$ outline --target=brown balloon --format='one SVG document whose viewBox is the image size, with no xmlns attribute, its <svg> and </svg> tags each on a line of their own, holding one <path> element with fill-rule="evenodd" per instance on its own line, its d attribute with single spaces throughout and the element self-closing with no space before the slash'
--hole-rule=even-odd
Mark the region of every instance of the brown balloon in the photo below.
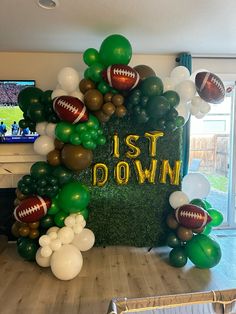
<svg viewBox="0 0 236 314">
<path fill-rule="evenodd" d="M 31 239 L 35 239 L 39 237 L 39 231 L 36 229 L 31 229 L 29 233 L 29 238 Z"/>
<path fill-rule="evenodd" d="M 104 97 L 104 102 L 111 102 L 112 98 L 114 95 L 115 94 L 109 92 L 105 94 Z"/>
<path fill-rule="evenodd" d="M 177 234 L 178 238 L 182 241 L 188 241 L 192 239 L 193 235 L 193 233 L 191 229 L 186 228 L 182 226 L 179 226 L 177 230 Z"/>
<path fill-rule="evenodd" d="M 167 217 L 166 224 L 167 222 L 167 225 L 169 228 L 174 230 L 177 229 L 179 225 L 173 214 L 169 214 Z"/>
<path fill-rule="evenodd" d="M 19 231 L 20 226 L 18 222 L 15 222 L 11 227 L 11 232 L 14 237 L 18 238 L 20 236 Z"/>
<path fill-rule="evenodd" d="M 106 115 L 110 116 L 114 113 L 116 109 L 113 103 L 112 102 L 108 102 L 106 103 L 102 106 L 102 110 Z"/>
<path fill-rule="evenodd" d="M 151 76 L 156 76 L 156 74 L 154 70 L 150 67 L 146 65 L 138 65 L 134 67 L 134 68 L 139 74 L 141 80 L 143 80 Z"/>
<path fill-rule="evenodd" d="M 55 149 L 60 150 L 63 148 L 64 144 L 65 143 L 55 138 L 54 143 Z"/>
<path fill-rule="evenodd" d="M 117 107 L 116 108 L 115 115 L 120 118 L 124 117 L 126 115 L 127 111 L 126 107 L 122 105 L 121 105 Z"/>
<path fill-rule="evenodd" d="M 47 162 L 52 166 L 59 166 L 61 163 L 61 151 L 56 149 L 53 150 L 47 154 Z"/>
<path fill-rule="evenodd" d="M 124 104 L 124 96 L 120 94 L 117 94 L 113 96 L 112 99 L 112 103 L 116 106 L 120 106 Z"/>
<path fill-rule="evenodd" d="M 17 188 L 15 192 L 16 193 L 17 199 L 21 200 L 19 201 L 26 199 L 28 196 L 24 194 Z"/>
<path fill-rule="evenodd" d="M 29 228 L 33 229 L 37 229 L 39 226 L 39 221 L 35 221 L 37 222 L 32 222 L 28 224 Z"/>
<path fill-rule="evenodd" d="M 79 171 L 88 168 L 92 163 L 93 159 L 93 155 L 92 151 L 87 149 L 80 145 L 75 146 L 70 144 L 65 144 L 61 153 L 61 155 L 62 163 L 69 169 L 75 171 Z"/>
<path fill-rule="evenodd" d="M 86 92 L 87 91 L 91 89 L 93 89 L 97 86 L 95 84 L 92 80 L 86 79 L 82 79 L 79 84 L 79 88 L 82 93 L 85 94 Z"/>
<path fill-rule="evenodd" d="M 23 237 L 27 237 L 29 234 L 30 230 L 28 226 L 24 226 L 26 227 L 20 227 L 19 230 L 19 235 Z"/>
<path fill-rule="evenodd" d="M 14 201 L 14 207 L 16 207 L 21 203 L 21 199 L 20 201 L 17 197 Z"/>
<path fill-rule="evenodd" d="M 100 122 L 105 122 L 109 121 L 110 117 L 110 116 L 106 114 L 101 110 L 94 112 L 94 114 Z"/>
<path fill-rule="evenodd" d="M 96 89 L 89 89 L 84 95 L 84 102 L 88 109 L 90 109 L 91 111 L 95 111 L 100 110 L 103 104 L 103 94 L 99 91 Z"/>
</svg>

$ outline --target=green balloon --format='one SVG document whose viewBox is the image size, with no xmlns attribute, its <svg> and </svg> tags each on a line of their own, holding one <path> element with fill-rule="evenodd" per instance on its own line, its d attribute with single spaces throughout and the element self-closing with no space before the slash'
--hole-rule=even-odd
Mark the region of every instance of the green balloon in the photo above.
<svg viewBox="0 0 236 314">
<path fill-rule="evenodd" d="M 90 196 L 88 191 L 86 187 L 78 182 L 70 182 L 62 187 L 62 188 L 58 195 L 58 203 L 61 209 L 68 213 L 75 213 L 84 210 L 87 206 L 90 200 Z"/>
<path fill-rule="evenodd" d="M 58 184 L 61 185 L 67 184 L 72 178 L 73 177 L 73 173 L 68 169 L 62 166 L 58 166 L 54 168 L 52 174 L 58 181 Z"/>
<path fill-rule="evenodd" d="M 62 121 L 58 123 L 55 129 L 55 134 L 57 138 L 58 139 L 63 142 L 66 143 L 68 143 L 70 140 L 70 136 L 74 133 L 75 129 L 74 125 L 70 124 L 72 123 Z"/>
<path fill-rule="evenodd" d="M 83 219 L 87 220 L 89 216 L 89 212 L 87 208 L 83 209 L 85 210 L 80 211 L 80 214 L 85 218 Z"/>
<path fill-rule="evenodd" d="M 48 229 L 53 226 L 54 226 L 55 222 L 54 224 L 54 219 L 53 217 L 49 215 L 46 215 L 40 219 L 40 226 L 43 228 Z"/>
<path fill-rule="evenodd" d="M 60 210 L 58 203 L 57 198 L 53 198 L 55 199 L 52 199 L 51 207 L 49 208 L 47 214 L 49 215 L 53 215 L 57 214 Z"/>
<path fill-rule="evenodd" d="M 208 235 L 211 233 L 212 229 L 211 225 L 210 227 L 209 224 L 207 224 L 204 228 L 204 229 L 201 233 L 201 234 Z"/>
<path fill-rule="evenodd" d="M 182 116 L 178 116 L 176 121 L 176 125 L 177 127 L 181 127 L 185 124 L 185 120 Z"/>
<path fill-rule="evenodd" d="M 167 240 L 167 245 L 172 248 L 179 247 L 181 246 L 181 242 L 178 237 L 177 237 L 175 233 L 172 232 L 168 234 L 167 238 L 166 242 Z"/>
<path fill-rule="evenodd" d="M 30 173 L 33 178 L 38 179 L 51 174 L 52 168 L 48 163 L 43 161 L 40 161 L 33 164 L 30 169 Z"/>
<path fill-rule="evenodd" d="M 110 91 L 110 86 L 105 81 L 101 80 L 98 85 L 97 88 L 102 94 L 105 94 Z"/>
<path fill-rule="evenodd" d="M 162 96 L 153 96 L 155 97 L 151 97 L 147 103 L 147 113 L 148 113 L 150 117 L 158 119 L 164 117 L 170 109 L 170 105 L 166 98 Z"/>
<path fill-rule="evenodd" d="M 102 64 L 98 63 L 94 63 L 94 64 L 90 66 L 90 72 L 89 70 L 90 76 L 91 80 L 95 82 L 100 82 L 102 79 L 102 71 L 104 70 L 104 66 Z"/>
<path fill-rule="evenodd" d="M 208 213 L 212 219 L 212 221 L 207 224 L 211 227 L 215 227 L 221 225 L 224 219 L 224 218 L 221 212 L 213 208 L 207 209 Z"/>
<path fill-rule="evenodd" d="M 34 261 L 35 259 L 36 253 L 39 246 L 38 245 L 36 241 L 28 238 L 23 239 L 17 243 L 17 250 L 19 255 L 23 258 L 28 261 Z"/>
<path fill-rule="evenodd" d="M 132 55 L 132 48 L 130 42 L 123 36 L 118 34 L 114 34 L 109 36 L 102 42 L 99 52 L 100 59 L 102 64 L 105 66 L 107 66 L 115 64 L 127 64 L 130 62 Z"/>
<path fill-rule="evenodd" d="M 163 83 L 161 79 L 159 77 L 155 76 L 151 76 L 142 81 L 140 88 L 143 94 L 144 95 L 150 97 L 154 96 L 158 96 L 162 95 L 163 91 Z"/>
<path fill-rule="evenodd" d="M 206 205 L 204 200 L 200 199 L 194 199 L 190 201 L 190 204 L 192 204 L 200 207 L 204 209 L 205 211 L 206 209 Z"/>
<path fill-rule="evenodd" d="M 204 200 L 205 206 L 206 211 L 207 210 L 211 208 L 213 208 L 213 207 L 208 201 L 204 199 L 203 202 Z"/>
<path fill-rule="evenodd" d="M 177 267 L 182 267 L 186 265 L 187 261 L 188 260 L 187 255 L 184 248 L 180 247 L 176 247 L 172 249 L 169 255 L 169 261 L 172 266 Z"/>
<path fill-rule="evenodd" d="M 88 121 L 86 122 L 86 126 L 92 129 L 98 130 L 96 129 L 98 129 L 100 125 L 99 121 L 94 115 L 90 114 L 89 117 Z"/>
<path fill-rule="evenodd" d="M 32 105 L 33 105 L 37 104 L 41 102 L 41 97 L 43 93 L 44 92 L 40 89 L 35 87 L 28 87 L 22 90 L 21 91 L 18 96 L 18 104 L 20 108 L 23 112 L 26 112 L 28 108 Z"/>
<path fill-rule="evenodd" d="M 69 140 L 71 144 L 76 145 L 80 145 L 81 143 L 81 139 L 78 133 L 73 133 L 72 135 L 71 133 Z"/>
<path fill-rule="evenodd" d="M 209 237 L 203 234 L 197 234 L 197 235 L 193 237 L 190 241 L 188 241 L 186 245 L 186 249 L 187 255 L 192 262 L 196 267 L 201 268 L 211 268 L 218 264 L 221 258 L 221 250 L 219 245 L 216 241 Z"/>
<path fill-rule="evenodd" d="M 54 221 L 57 227 L 58 226 L 60 228 L 64 226 L 64 221 L 65 219 L 68 215 L 68 213 L 65 213 L 65 212 L 61 210 L 61 211 L 58 212 L 54 217 Z"/>
<path fill-rule="evenodd" d="M 87 123 L 79 123 L 79 124 L 75 126 L 75 130 L 78 134 L 82 134 L 80 133 L 85 131 L 86 133 L 88 130 L 88 128 Z"/>
<path fill-rule="evenodd" d="M 101 135 L 100 134 L 96 140 L 96 143 L 99 145 L 104 145 L 106 143 L 106 139 L 105 136 Z"/>
<path fill-rule="evenodd" d="M 88 48 L 83 54 L 83 61 L 89 66 L 93 65 L 94 63 L 98 63 L 99 61 L 99 54 L 97 50 L 93 48 Z"/>
<path fill-rule="evenodd" d="M 89 139 L 84 141 L 83 142 L 83 146 L 87 149 L 89 149 L 94 150 L 97 146 L 95 141 L 91 139 Z"/>
<path fill-rule="evenodd" d="M 180 102 L 180 98 L 177 92 L 170 90 L 165 92 L 164 91 L 163 95 L 168 101 L 170 105 L 172 108 L 178 106 L 178 105 Z"/>
</svg>

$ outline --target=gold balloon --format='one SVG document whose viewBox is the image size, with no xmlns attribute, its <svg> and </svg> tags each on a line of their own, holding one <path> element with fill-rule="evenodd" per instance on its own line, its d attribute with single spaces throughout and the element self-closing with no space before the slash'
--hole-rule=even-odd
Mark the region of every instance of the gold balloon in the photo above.
<svg viewBox="0 0 236 314">
<path fill-rule="evenodd" d="M 115 115 L 120 118 L 124 117 L 126 115 L 127 111 L 126 107 L 122 105 L 116 107 Z"/>
<path fill-rule="evenodd" d="M 104 97 L 104 102 L 111 102 L 112 100 L 112 98 L 114 94 L 109 92 L 105 94 Z"/>
<path fill-rule="evenodd" d="M 29 238 L 31 239 L 35 239 L 39 237 L 39 231 L 36 229 L 31 229 L 29 233 Z"/>
<path fill-rule="evenodd" d="M 93 170 L 93 174 L 92 172 L 93 177 L 92 182 L 93 186 L 97 186 L 101 187 L 105 185 L 108 179 L 108 168 L 105 164 L 101 163 L 98 163 L 94 165 Z M 99 170 L 101 174 L 101 178 L 99 180 L 98 177 L 98 172 Z"/>
<path fill-rule="evenodd" d="M 149 156 L 151 157 L 155 157 L 156 155 L 156 143 L 159 138 L 165 135 L 164 134 L 164 133 L 160 131 L 154 131 L 152 132 L 147 132 L 145 133 L 145 137 L 149 139 Z"/>
<path fill-rule="evenodd" d="M 87 91 L 91 89 L 93 89 L 97 86 L 95 84 L 92 80 L 86 79 L 82 79 L 79 84 L 79 88 L 82 93 L 85 94 L 86 92 Z"/>
<path fill-rule="evenodd" d="M 75 146 L 70 144 L 65 144 L 61 152 L 61 156 L 62 162 L 67 168 L 74 171 L 78 171 L 83 170 L 87 168 L 92 164 L 93 158 L 93 153 L 91 150 L 87 149 L 80 145 Z"/>
<path fill-rule="evenodd" d="M 38 228 L 40 223 L 38 222 L 40 221 L 38 221 L 34 222 L 28 223 L 29 228 L 33 229 L 37 229 Z"/>
<path fill-rule="evenodd" d="M 18 238 L 20 236 L 19 231 L 20 226 L 19 222 L 16 221 L 15 224 L 14 222 L 11 228 L 11 232 L 14 237 Z"/>
<path fill-rule="evenodd" d="M 160 172 L 160 183 L 165 183 L 166 185 L 167 175 L 168 175 L 170 180 L 170 184 L 173 185 L 179 185 L 180 181 L 180 175 L 181 165 L 181 161 L 178 160 L 174 162 L 174 167 L 173 169 L 171 168 L 168 160 L 162 160 L 162 162 Z"/>
<path fill-rule="evenodd" d="M 105 122 L 109 121 L 110 117 L 110 116 L 106 114 L 101 110 L 97 110 L 99 111 L 94 112 L 94 114 L 100 122 Z"/>
<path fill-rule="evenodd" d="M 120 157 L 119 150 L 119 139 L 118 134 L 114 134 L 113 139 L 113 157 L 118 158 Z"/>
<path fill-rule="evenodd" d="M 87 91 L 86 92 L 84 96 L 84 102 L 88 109 L 92 111 L 95 111 L 100 110 L 103 104 L 103 94 L 99 91 L 96 89 L 91 89 Z"/>
<path fill-rule="evenodd" d="M 47 154 L 47 162 L 52 166 L 59 166 L 61 163 L 61 154 L 60 150 L 55 149 L 53 150 Z"/>
<path fill-rule="evenodd" d="M 116 106 L 120 106 L 124 104 L 124 96 L 120 94 L 115 94 L 112 98 L 112 100 L 111 100 L 114 105 Z"/>
<path fill-rule="evenodd" d="M 138 160 L 134 160 L 135 170 L 136 170 L 137 178 L 139 184 L 143 184 L 145 182 L 146 178 L 150 184 L 151 183 L 155 184 L 155 180 L 157 165 L 157 160 L 152 158 L 150 167 L 149 169 L 145 169 L 143 170 L 141 162 Z"/>
<path fill-rule="evenodd" d="M 27 237 L 28 236 L 30 232 L 30 228 L 27 226 L 23 227 L 20 227 L 19 230 L 19 235 L 23 237 Z"/>
<path fill-rule="evenodd" d="M 175 218 L 173 214 L 169 214 L 167 217 L 166 221 L 167 225 L 170 229 L 177 229 L 179 225 L 179 224 Z"/>
<path fill-rule="evenodd" d="M 127 146 L 132 150 L 126 153 L 126 157 L 134 159 L 138 157 L 139 156 L 141 152 L 140 148 L 134 145 L 133 141 L 135 141 L 136 142 L 139 138 L 141 136 L 135 135 L 129 135 L 125 138 L 125 142 Z"/>
<path fill-rule="evenodd" d="M 126 185 L 128 183 L 130 176 L 130 168 L 128 163 L 124 161 L 119 161 L 121 162 L 118 162 L 114 170 L 114 176 L 117 183 L 117 184 L 122 185 Z"/>
<path fill-rule="evenodd" d="M 177 230 L 177 234 L 178 238 L 182 241 L 188 241 L 192 239 L 193 235 L 193 233 L 191 229 L 186 228 L 182 226 L 179 226 Z"/>
<path fill-rule="evenodd" d="M 106 115 L 111 116 L 115 111 L 115 105 L 111 102 L 106 102 L 104 105 L 103 103 L 102 110 Z"/>
</svg>

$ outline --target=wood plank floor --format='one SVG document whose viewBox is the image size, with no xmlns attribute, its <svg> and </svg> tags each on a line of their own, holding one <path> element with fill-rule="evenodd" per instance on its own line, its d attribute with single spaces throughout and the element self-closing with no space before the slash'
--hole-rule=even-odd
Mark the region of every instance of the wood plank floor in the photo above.
<svg viewBox="0 0 236 314">
<path fill-rule="evenodd" d="M 23 261 L 17 254 L 15 244 L 9 244 L 0 254 L 0 314 L 9 314 L 22 313 L 27 314 L 61 313 L 78 314 L 105 314 L 110 300 L 114 297 L 139 297 L 201 291 L 228 289 L 236 288 L 236 230 L 225 233 L 220 231 L 217 232 L 217 240 L 221 246 L 223 255 L 220 264 L 209 270 L 201 270 L 194 267 L 190 261 L 183 269 L 172 268 L 167 263 L 169 248 L 164 247 L 152 249 L 149 253 L 146 248 L 118 247 L 95 248 L 83 253 L 84 263 L 82 270 L 75 279 L 67 282 L 56 279 L 51 273 L 50 269 L 43 269 L 33 263 Z"/>
</svg>

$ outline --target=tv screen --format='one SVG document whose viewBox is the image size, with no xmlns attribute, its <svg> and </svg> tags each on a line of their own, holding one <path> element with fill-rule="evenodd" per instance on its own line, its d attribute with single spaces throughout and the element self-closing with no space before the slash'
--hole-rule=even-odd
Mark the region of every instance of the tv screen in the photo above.
<svg viewBox="0 0 236 314">
<path fill-rule="evenodd" d="M 35 86 L 35 80 L 0 80 L 0 143 L 33 143 L 38 136 L 37 132 L 32 132 L 28 129 L 30 128 L 22 129 L 19 126 L 19 122 L 23 117 L 23 113 L 19 107 L 17 102 L 18 96 L 21 90 L 27 87 L 31 86 L 31 87 Z"/>
</svg>

